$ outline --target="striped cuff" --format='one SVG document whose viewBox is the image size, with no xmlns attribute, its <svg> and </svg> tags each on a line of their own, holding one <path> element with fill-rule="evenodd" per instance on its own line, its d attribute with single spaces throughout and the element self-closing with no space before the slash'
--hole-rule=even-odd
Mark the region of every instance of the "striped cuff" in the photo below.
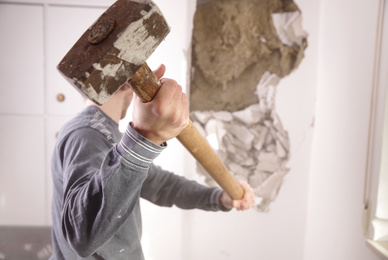
<svg viewBox="0 0 388 260">
<path fill-rule="evenodd" d="M 121 156 L 122 156 L 129 161 L 139 166 L 144 167 L 149 167 L 153 161 L 167 146 L 159 146 L 150 141 L 141 135 L 132 128 L 130 124 L 129 124 L 120 142 L 117 146 L 117 149 Z"/>
<path fill-rule="evenodd" d="M 231 210 L 224 207 L 220 202 L 220 198 L 222 194 L 223 190 L 218 188 L 214 188 L 214 189 L 211 194 L 210 201 L 211 209 L 209 210 L 216 211 L 220 210 L 226 212 L 227 212 Z"/>
</svg>

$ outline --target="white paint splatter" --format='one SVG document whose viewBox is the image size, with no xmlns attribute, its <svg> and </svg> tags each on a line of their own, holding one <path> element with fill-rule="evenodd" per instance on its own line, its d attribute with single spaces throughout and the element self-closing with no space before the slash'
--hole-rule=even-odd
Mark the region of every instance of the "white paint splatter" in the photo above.
<svg viewBox="0 0 388 260">
<path fill-rule="evenodd" d="M 143 21 L 149 18 L 152 14 L 157 13 L 162 16 L 161 12 L 157 6 L 153 5 L 151 10 L 140 19 L 137 21 L 130 24 L 121 34 L 118 39 L 114 44 L 114 47 L 120 51 L 118 57 L 128 62 L 139 66 L 143 64 L 147 59 L 154 51 L 159 44 L 161 40 L 149 35 L 149 33 L 143 25 Z"/>
<path fill-rule="evenodd" d="M 24 250 L 27 251 L 31 251 L 32 247 L 32 244 L 24 244 Z"/>
<path fill-rule="evenodd" d="M 123 62 L 121 61 L 120 63 L 116 64 L 108 64 L 104 67 L 102 68 L 100 63 L 97 63 L 93 64 L 93 68 L 102 72 L 102 79 L 104 79 L 106 77 L 115 77 L 117 74 L 117 70 L 118 72 L 121 66 L 122 66 Z"/>
<path fill-rule="evenodd" d="M 87 96 L 93 100 L 97 100 L 102 104 L 106 102 L 111 96 L 112 95 L 107 92 L 106 88 L 102 87 L 100 92 L 98 94 L 95 90 L 91 85 L 88 87 L 86 87 L 81 81 L 82 91 L 82 92 L 86 94 Z"/>
<path fill-rule="evenodd" d="M 41 259 L 47 259 L 51 254 L 52 256 L 53 251 L 51 246 L 52 245 L 48 244 L 38 252 L 37 253 L 38 258 Z"/>
</svg>

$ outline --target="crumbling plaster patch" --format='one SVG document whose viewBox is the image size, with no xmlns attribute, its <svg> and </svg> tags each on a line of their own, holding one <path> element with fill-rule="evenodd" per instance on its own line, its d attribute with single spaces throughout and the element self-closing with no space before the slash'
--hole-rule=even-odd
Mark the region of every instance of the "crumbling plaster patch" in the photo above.
<svg viewBox="0 0 388 260">
<path fill-rule="evenodd" d="M 236 178 L 248 181 L 254 189 L 260 203 L 257 208 L 261 211 L 268 211 L 269 205 L 277 197 L 283 178 L 289 170 L 286 166 L 290 156 L 289 134 L 283 128 L 275 107 L 276 87 L 280 80 L 297 68 L 304 56 L 304 51 L 307 46 L 307 35 L 302 28 L 300 10 L 292 0 L 203 0 L 197 2 L 197 9 L 195 14 L 192 44 L 192 78 L 190 86 L 190 104 L 192 120 L 207 138 L 222 160 Z M 198 163 L 198 172 L 203 175 L 208 185 L 217 185 Z"/>
</svg>

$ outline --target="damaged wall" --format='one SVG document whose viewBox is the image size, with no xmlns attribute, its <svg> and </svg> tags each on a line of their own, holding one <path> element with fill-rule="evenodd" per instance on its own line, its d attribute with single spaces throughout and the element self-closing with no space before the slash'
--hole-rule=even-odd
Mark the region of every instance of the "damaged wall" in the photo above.
<svg viewBox="0 0 388 260">
<path fill-rule="evenodd" d="M 286 165 L 289 158 L 290 147 L 288 133 L 284 129 L 275 107 L 276 88 L 281 79 L 296 69 L 302 60 L 307 46 L 307 34 L 302 28 L 300 10 L 293 1 L 247 0 L 234 0 L 224 1 L 215 0 L 211 1 L 199 1 L 194 17 L 194 26 L 192 38 L 192 79 L 190 89 L 190 108 L 192 112 L 192 120 L 214 148 L 231 172 L 236 178 L 248 181 L 261 201 L 258 210 L 267 211 L 269 205 L 276 197 L 284 176 L 289 170 Z M 216 185 L 210 176 L 198 165 L 199 172 L 205 176 L 205 182 L 209 185 Z"/>
</svg>

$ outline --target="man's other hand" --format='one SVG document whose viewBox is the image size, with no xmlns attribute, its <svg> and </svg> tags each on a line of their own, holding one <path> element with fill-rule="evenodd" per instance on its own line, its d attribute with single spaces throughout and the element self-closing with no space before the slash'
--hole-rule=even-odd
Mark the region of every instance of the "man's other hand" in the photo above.
<svg viewBox="0 0 388 260">
<path fill-rule="evenodd" d="M 232 198 L 224 191 L 220 197 L 220 201 L 223 206 L 228 209 L 236 208 L 238 211 L 242 211 L 247 210 L 251 208 L 255 205 L 255 196 L 253 190 L 249 184 L 245 181 L 238 180 L 239 183 L 243 189 L 244 193 L 243 199 L 239 200 L 232 200 Z"/>
</svg>

